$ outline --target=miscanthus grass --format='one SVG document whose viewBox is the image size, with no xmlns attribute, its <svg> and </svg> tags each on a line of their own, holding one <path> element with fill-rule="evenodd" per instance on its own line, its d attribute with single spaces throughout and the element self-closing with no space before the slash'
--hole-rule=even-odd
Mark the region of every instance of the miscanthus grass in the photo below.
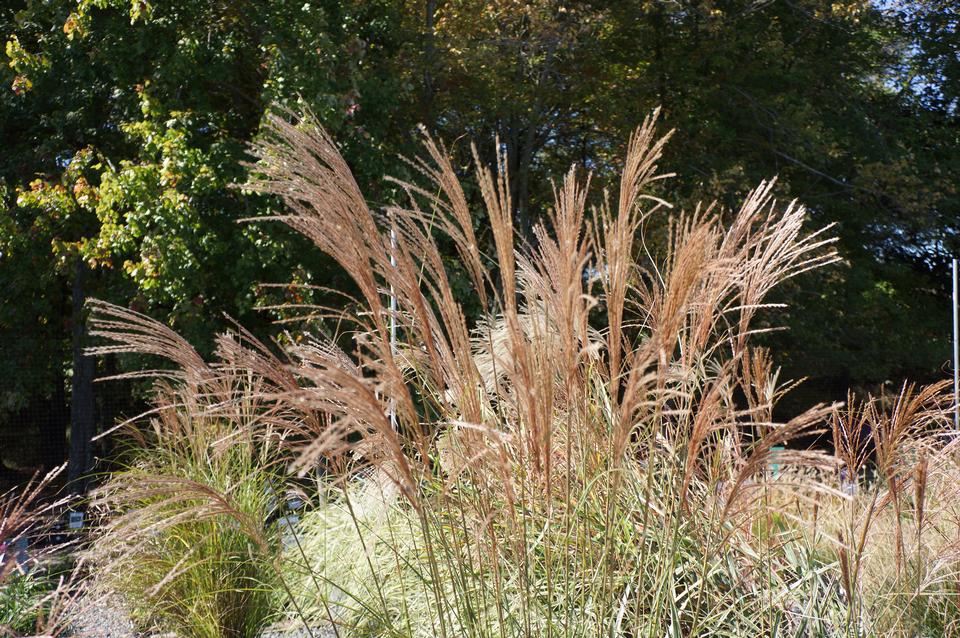
<svg viewBox="0 0 960 638">
<path fill-rule="evenodd" d="M 22 486 L 0 494 L 0 638 L 28 635 L 58 636 L 65 631 L 69 623 L 68 609 L 74 606 L 75 601 L 72 592 L 74 579 L 67 569 L 62 569 L 63 555 L 68 547 L 51 547 L 46 541 L 56 519 L 73 499 L 58 494 L 57 479 L 65 467 L 61 466 L 43 475 L 37 474 Z"/>
<path fill-rule="evenodd" d="M 113 478 L 100 494 L 108 515 L 101 559 L 128 566 L 114 587 L 145 590 L 144 615 L 185 625 L 202 607 L 204 635 L 252 636 L 273 610 L 309 627 L 324 627 L 341 636 L 696 636 L 931 635 L 952 631 L 957 613 L 957 524 L 947 499 L 955 466 L 945 387 L 906 388 L 892 404 L 818 405 L 782 424 L 773 418 L 775 403 L 793 386 L 780 380 L 769 353 L 751 344 L 770 291 L 787 279 L 838 260 L 825 230 L 807 232 L 804 207 L 774 201 L 772 182 L 760 184 L 734 212 L 707 205 L 682 213 L 656 194 L 662 146 L 652 114 L 628 140 L 619 184 L 591 196 L 591 175 L 574 167 L 554 185 L 554 205 L 526 239 L 515 233 L 506 157 L 486 166 L 474 150 L 477 202 L 468 197 L 445 147 L 424 133 L 424 156 L 409 162 L 418 179 L 393 182 L 405 197 L 382 211 L 371 210 L 335 144 L 310 116 L 270 117 L 245 188 L 281 197 L 287 212 L 271 217 L 306 235 L 351 277 L 358 296 L 341 308 L 309 308 L 314 317 L 337 317 L 335 335 L 299 334 L 280 350 L 241 331 L 221 337 L 214 362 L 208 363 L 169 329 L 128 310 L 97 303 L 94 331 L 109 342 L 97 351 L 163 355 L 177 365 L 158 401 L 158 424 L 139 464 Z M 264 487 L 283 483 L 282 470 L 315 483 L 314 505 L 285 549 L 274 539 Z M 482 316 L 470 323 L 449 278 L 439 239 L 454 248 Z M 649 255 L 644 232 L 653 218 L 668 229 L 664 254 Z M 836 454 L 803 449 L 797 439 L 830 430 Z"/>
<path fill-rule="evenodd" d="M 96 573 L 85 595 L 88 600 L 116 598 L 117 592 L 139 626 L 197 638 L 254 637 L 276 617 L 276 564 L 280 531 L 275 521 L 282 510 L 283 471 L 276 467 L 276 437 L 254 426 L 257 408 L 255 389 L 238 384 L 207 386 L 204 391 L 189 383 L 177 392 L 169 387 L 158 393 L 158 406 L 147 429 L 132 432 L 134 441 L 125 457 L 125 466 L 92 494 L 91 511 L 102 511 L 101 527 L 83 558 Z M 229 417 L 217 412 L 229 409 Z"/>
</svg>

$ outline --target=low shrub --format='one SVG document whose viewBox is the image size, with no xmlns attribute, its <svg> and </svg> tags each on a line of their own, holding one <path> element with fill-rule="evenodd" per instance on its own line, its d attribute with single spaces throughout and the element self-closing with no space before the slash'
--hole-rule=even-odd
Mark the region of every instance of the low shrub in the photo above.
<svg viewBox="0 0 960 638">
<path fill-rule="evenodd" d="M 42 621 L 45 616 L 45 600 L 51 591 L 51 587 L 43 578 L 17 573 L 7 577 L 0 587 L 0 636 L 15 636 L 32 635 L 41 629 Z"/>
</svg>

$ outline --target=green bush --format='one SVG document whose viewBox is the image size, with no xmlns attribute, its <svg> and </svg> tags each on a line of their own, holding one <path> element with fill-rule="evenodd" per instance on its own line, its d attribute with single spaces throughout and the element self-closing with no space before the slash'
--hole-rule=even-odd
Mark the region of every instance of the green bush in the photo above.
<svg viewBox="0 0 960 638">
<path fill-rule="evenodd" d="M 45 616 L 47 599 L 56 586 L 56 582 L 43 577 L 22 574 L 17 572 L 0 584 L 0 636 L 13 636 L 32 635 L 39 629 Z"/>
</svg>

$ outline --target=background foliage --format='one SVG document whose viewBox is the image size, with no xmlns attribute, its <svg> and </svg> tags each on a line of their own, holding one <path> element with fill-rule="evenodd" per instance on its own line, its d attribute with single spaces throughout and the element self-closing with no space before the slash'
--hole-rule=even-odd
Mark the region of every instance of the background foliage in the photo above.
<svg viewBox="0 0 960 638">
<path fill-rule="evenodd" d="M 80 269 L 87 271 L 83 292 L 159 317 L 203 348 L 228 314 L 260 334 L 277 333 L 271 312 L 258 310 L 277 301 L 319 301 L 323 294 L 296 286 L 258 288 L 260 282 L 345 287 L 338 268 L 280 225 L 236 223 L 271 210 L 278 202 L 229 187 L 245 178 L 244 146 L 258 135 L 268 104 L 310 107 L 336 139 L 373 206 L 394 196 L 383 174 L 405 176 L 418 122 L 440 135 L 466 163 L 471 139 L 484 157 L 493 157 L 496 135 L 508 152 L 517 222 L 529 230 L 551 200 L 546 180 L 576 161 L 604 175 L 630 131 L 651 107 L 662 104 L 664 125 L 678 129 L 663 164 L 682 176 L 670 197 L 692 208 L 694 194 L 715 193 L 731 205 L 762 178 L 779 174 L 778 195 L 807 203 L 814 226 L 836 221 L 844 264 L 798 280 L 779 293 L 790 306 L 775 319 L 791 330 L 769 336 L 787 376 L 811 376 L 783 409 L 796 411 L 815 400 L 843 398 L 847 388 L 876 389 L 907 376 L 922 381 L 940 376 L 949 358 L 949 260 L 958 250 L 958 100 L 960 96 L 960 11 L 948 0 L 905 0 L 901 3 L 860 0 L 360 0 L 169 0 L 15 0 L 0 7 L 0 29 L 7 55 L 0 77 L 0 367 L 0 462 L 8 470 L 58 462 L 64 455 L 69 418 L 74 282 Z M 136 387 L 124 386 L 98 398 L 98 419 L 106 423 L 136 401 Z M 98 375 L 132 364 L 108 358 Z M 491 239 L 478 223 L 480 241 Z"/>
</svg>

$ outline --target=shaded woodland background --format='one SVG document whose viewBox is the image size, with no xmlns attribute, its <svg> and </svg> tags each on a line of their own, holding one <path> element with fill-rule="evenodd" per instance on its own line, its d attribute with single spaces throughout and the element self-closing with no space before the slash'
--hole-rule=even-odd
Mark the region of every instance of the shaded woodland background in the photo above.
<svg viewBox="0 0 960 638">
<path fill-rule="evenodd" d="M 84 359 L 84 298 L 102 298 L 160 318 L 203 348 L 234 319 L 261 336 L 283 336 L 276 302 L 343 304 L 317 287 L 347 285 L 334 264 L 280 224 L 239 224 L 238 220 L 276 211 L 279 202 L 230 187 L 245 179 L 244 148 L 257 136 L 269 105 L 314 111 L 340 144 L 372 206 L 386 204 L 398 193 L 383 175 L 410 176 L 401 156 L 415 154 L 419 123 L 445 140 L 468 170 L 471 139 L 492 160 L 496 135 L 509 153 L 517 221 L 528 230 L 551 198 L 548 177 L 580 163 L 603 184 L 633 127 L 658 104 L 666 127 L 678 128 L 663 165 L 684 178 L 670 181 L 670 196 L 691 209 L 706 196 L 729 208 L 762 179 L 777 175 L 780 199 L 798 198 L 809 207 L 811 228 L 835 222 L 844 264 L 794 280 L 779 296 L 790 307 L 775 311 L 791 329 L 765 336 L 786 378 L 809 378 L 782 406 L 789 411 L 863 391 L 941 378 L 950 368 L 950 258 L 960 252 L 960 113 L 960 10 L 952 0 L 865 1 L 861 0 L 355 0 L 7 0 L 0 9 L 0 34 L 6 43 L 0 85 L 0 483 L 66 459 L 72 438 L 75 477 L 111 444 L 108 437 L 91 450 L 86 438 L 139 406 L 143 391 L 136 382 L 94 383 L 96 378 L 146 365 L 132 358 Z M 666 215 L 650 220 L 653 229 L 668 232 Z M 465 281 L 451 249 L 450 275 Z M 313 319 L 306 329 L 324 331 L 332 325 Z"/>
</svg>

